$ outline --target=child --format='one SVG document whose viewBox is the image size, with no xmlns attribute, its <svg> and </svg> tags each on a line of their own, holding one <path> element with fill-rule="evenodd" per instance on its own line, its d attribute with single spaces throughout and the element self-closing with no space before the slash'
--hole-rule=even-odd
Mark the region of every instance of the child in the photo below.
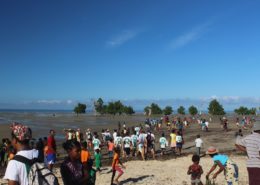
<svg viewBox="0 0 260 185">
<path fill-rule="evenodd" d="M 110 140 L 108 142 L 108 153 L 109 159 L 112 159 L 113 157 L 114 144 L 112 138 L 110 138 Z"/>
<path fill-rule="evenodd" d="M 60 170 L 62 178 L 64 185 L 74 185 L 79 184 L 79 185 L 83 184 L 87 184 L 88 179 L 88 175 L 83 173 L 85 172 L 84 171 L 82 163 L 80 161 L 80 154 L 81 148 L 80 143 L 75 140 L 68 140 L 63 144 L 63 148 L 67 151 L 68 155 L 62 163 L 60 167 Z"/>
<path fill-rule="evenodd" d="M 177 150 L 179 153 L 180 156 L 181 154 L 181 152 L 183 143 L 183 139 L 180 131 L 177 132 L 176 140 L 176 144 Z"/>
<path fill-rule="evenodd" d="M 217 149 L 214 147 L 209 147 L 206 153 L 207 154 L 212 158 L 214 163 L 209 172 L 207 173 L 206 178 L 209 179 L 209 175 L 215 170 L 218 165 L 219 169 L 213 176 L 213 179 L 216 179 L 217 175 L 224 171 L 225 178 L 228 185 L 238 185 L 238 169 L 237 165 L 233 161 L 229 159 L 229 157 L 225 155 L 219 154 Z"/>
<path fill-rule="evenodd" d="M 91 157 L 90 153 L 87 149 L 87 145 L 88 145 L 86 141 L 82 143 L 81 148 L 81 161 L 84 166 L 86 166 L 86 165 L 88 161 Z"/>
<path fill-rule="evenodd" d="M 195 140 L 196 149 L 196 153 L 199 157 L 200 155 L 200 153 L 203 142 L 201 138 L 200 139 L 200 135 L 197 135 L 197 138 Z"/>
<path fill-rule="evenodd" d="M 170 138 L 171 148 L 173 152 L 174 153 L 175 153 L 176 143 L 176 138 L 175 129 L 172 129 L 172 131 L 170 135 Z"/>
<path fill-rule="evenodd" d="M 199 155 L 193 155 L 192 158 L 193 164 L 190 166 L 189 166 L 187 174 L 190 175 L 191 175 L 191 185 L 203 185 L 200 179 L 202 174 L 203 174 L 203 170 L 201 166 L 199 165 L 200 159 Z"/>
<path fill-rule="evenodd" d="M 118 163 L 119 164 L 123 167 L 121 168 L 126 168 L 125 167 L 119 159 L 120 155 L 120 149 L 121 151 L 120 147 L 116 147 L 114 150 L 115 152 L 112 165 L 112 169 L 113 173 L 112 174 L 111 185 L 113 185 L 113 182 L 117 183 L 115 184 L 119 184 L 119 179 L 123 174 L 124 173 L 120 167 L 119 167 Z M 116 179 L 115 180 L 115 182 L 114 180 L 115 175 L 116 171 L 118 171 L 118 175 Z"/>
<path fill-rule="evenodd" d="M 101 157 L 102 159 L 101 154 L 99 149 L 96 149 L 95 152 L 94 156 L 95 160 L 96 170 L 100 172 L 101 172 L 101 169 L 100 169 L 102 165 L 101 164 Z"/>
<path fill-rule="evenodd" d="M 161 155 L 163 155 L 166 149 L 166 148 L 168 145 L 167 138 L 166 140 L 165 135 L 166 134 L 162 133 L 162 136 L 159 140 L 160 145 L 161 149 Z"/>
</svg>

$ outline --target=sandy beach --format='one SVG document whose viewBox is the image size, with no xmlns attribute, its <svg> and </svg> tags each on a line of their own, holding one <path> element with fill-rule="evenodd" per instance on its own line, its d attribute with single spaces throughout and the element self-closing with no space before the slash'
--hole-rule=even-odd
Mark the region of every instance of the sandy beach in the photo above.
<svg viewBox="0 0 260 185">
<path fill-rule="evenodd" d="M 138 161 L 131 161 L 125 163 L 126 167 L 125 172 L 121 179 L 121 185 L 129 185 L 133 184 L 142 185 L 166 185 L 170 184 L 175 185 L 190 185 L 190 176 L 187 175 L 188 166 L 192 164 L 191 159 L 191 155 L 180 157 L 180 158 L 161 161 L 160 160 Z M 230 155 L 231 159 L 236 162 L 239 168 L 239 185 L 248 185 L 248 179 L 246 167 L 245 162 L 247 157 L 243 156 L 238 156 Z M 99 174 L 97 173 L 96 181 L 96 185 L 110 185 L 112 172 L 110 172 L 111 168 L 110 166 L 102 168 L 105 169 Z M 203 167 L 204 173 L 201 178 L 202 181 L 205 185 L 205 176 L 207 172 L 210 168 L 213 163 L 209 157 L 202 157 L 200 163 Z M 216 179 L 216 185 L 224 185 L 225 183 L 224 176 L 222 172 Z M 60 175 L 59 170 L 55 169 L 56 174 L 59 179 L 61 185 L 63 184 Z M 0 183 L 6 183 L 3 179 Z"/>
<path fill-rule="evenodd" d="M 185 143 L 183 147 L 183 156 L 179 157 L 173 156 L 170 152 L 162 158 L 157 153 L 157 160 L 140 161 L 136 159 L 126 162 L 127 167 L 121 180 L 123 184 L 158 184 L 162 185 L 171 184 L 181 185 L 186 184 L 190 184 L 190 177 L 186 174 L 188 166 L 192 164 L 191 159 L 191 154 L 195 152 L 194 141 L 197 134 L 200 134 L 204 144 L 202 150 L 204 154 L 207 148 L 212 145 L 220 149 L 220 153 L 228 153 L 234 161 L 238 164 L 240 172 L 240 185 L 246 185 L 247 183 L 246 157 L 237 152 L 234 147 L 235 139 L 235 133 L 238 129 L 235 124 L 235 117 L 229 117 L 229 132 L 224 132 L 219 123 L 219 117 L 215 117 L 209 125 L 209 132 L 201 131 L 200 126 L 196 123 L 191 124 L 184 132 L 184 137 Z M 64 141 L 62 130 L 64 128 L 80 128 L 83 130 L 90 128 L 94 131 L 100 132 L 102 128 L 108 128 L 111 130 L 117 127 L 119 120 L 122 124 L 124 120 L 128 127 L 134 126 L 144 122 L 145 116 L 141 115 L 131 116 L 99 117 L 86 115 L 76 116 L 58 116 L 54 117 L 50 116 L 40 117 L 36 115 L 17 115 L 12 118 L 21 122 L 25 121 L 28 125 L 32 126 L 34 137 L 40 137 L 47 136 L 48 131 L 50 128 L 56 130 L 58 137 L 59 143 Z M 97 174 L 97 179 L 96 184 L 109 184 L 111 176 L 111 161 L 107 161 L 107 155 L 106 150 L 104 147 L 102 150 L 104 161 L 104 169 L 101 174 Z M 201 179 L 205 184 L 205 174 L 213 164 L 209 157 L 202 157 L 201 164 L 205 172 Z M 10 137 L 9 123 L 0 125 L 0 133 L 1 137 Z M 155 131 L 156 139 L 156 150 L 159 150 L 158 141 L 162 132 L 169 134 L 165 125 L 160 132 Z M 224 178 L 223 174 L 218 177 L 216 182 L 220 185 L 224 184 Z M 61 163 L 64 153 L 63 149 L 59 145 L 58 149 L 62 155 L 58 158 Z M 243 130 L 244 135 L 249 134 L 250 130 Z M 59 176 L 59 170 L 56 169 L 57 176 Z"/>
</svg>

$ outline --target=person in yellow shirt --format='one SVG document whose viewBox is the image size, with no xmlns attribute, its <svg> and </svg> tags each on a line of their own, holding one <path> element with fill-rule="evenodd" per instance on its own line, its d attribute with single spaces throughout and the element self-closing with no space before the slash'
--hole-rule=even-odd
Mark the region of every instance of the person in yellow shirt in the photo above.
<svg viewBox="0 0 260 185">
<path fill-rule="evenodd" d="M 172 152 L 175 153 L 176 151 L 175 152 L 176 146 L 176 133 L 175 129 L 172 129 L 170 136 L 170 143 L 169 141 L 171 148 Z"/>
</svg>

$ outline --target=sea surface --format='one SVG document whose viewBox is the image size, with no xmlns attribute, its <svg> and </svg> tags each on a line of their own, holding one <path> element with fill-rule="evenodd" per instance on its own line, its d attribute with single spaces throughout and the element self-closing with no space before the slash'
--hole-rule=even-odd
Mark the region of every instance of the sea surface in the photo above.
<svg viewBox="0 0 260 185">
<path fill-rule="evenodd" d="M 138 124 L 144 122 L 144 117 L 141 113 L 133 116 L 95 116 L 94 112 L 86 112 L 86 114 L 81 114 L 77 116 L 75 113 L 70 110 L 17 110 L 11 109 L 13 110 L 2 109 L 0 112 L 0 125 L 4 125 L 9 126 L 10 123 L 17 122 L 22 123 L 29 126 L 32 130 L 35 138 L 43 137 L 47 136 L 50 129 L 54 129 L 56 132 L 56 138 L 64 139 L 64 134 L 63 129 L 76 129 L 80 128 L 84 133 L 87 128 L 91 128 L 93 130 L 100 131 L 101 128 L 111 128 L 109 129 L 117 128 L 119 121 L 123 125 L 124 121 L 126 124 L 130 123 L 134 123 Z"/>
</svg>

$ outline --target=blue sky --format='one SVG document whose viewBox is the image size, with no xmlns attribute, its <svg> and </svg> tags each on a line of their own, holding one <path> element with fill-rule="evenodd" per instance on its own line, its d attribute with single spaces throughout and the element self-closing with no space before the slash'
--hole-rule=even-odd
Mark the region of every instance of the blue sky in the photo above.
<svg viewBox="0 0 260 185">
<path fill-rule="evenodd" d="M 79 102 L 90 102 L 94 99 L 101 97 L 107 101 L 119 99 L 135 107 L 139 108 L 154 101 L 161 105 L 170 104 L 174 106 L 195 104 L 206 108 L 207 101 L 216 98 L 227 107 L 231 109 L 240 105 L 253 106 L 260 106 L 258 78 L 260 66 L 259 58 L 260 42 L 260 2 L 236 0 L 224 1 L 200 1 L 173 0 L 165 1 L 151 0 L 85 1 L 22 1 L 2 0 L 0 4 L 0 85 L 1 89 L 0 98 L 0 108 L 64 108 L 69 109 Z"/>
</svg>

